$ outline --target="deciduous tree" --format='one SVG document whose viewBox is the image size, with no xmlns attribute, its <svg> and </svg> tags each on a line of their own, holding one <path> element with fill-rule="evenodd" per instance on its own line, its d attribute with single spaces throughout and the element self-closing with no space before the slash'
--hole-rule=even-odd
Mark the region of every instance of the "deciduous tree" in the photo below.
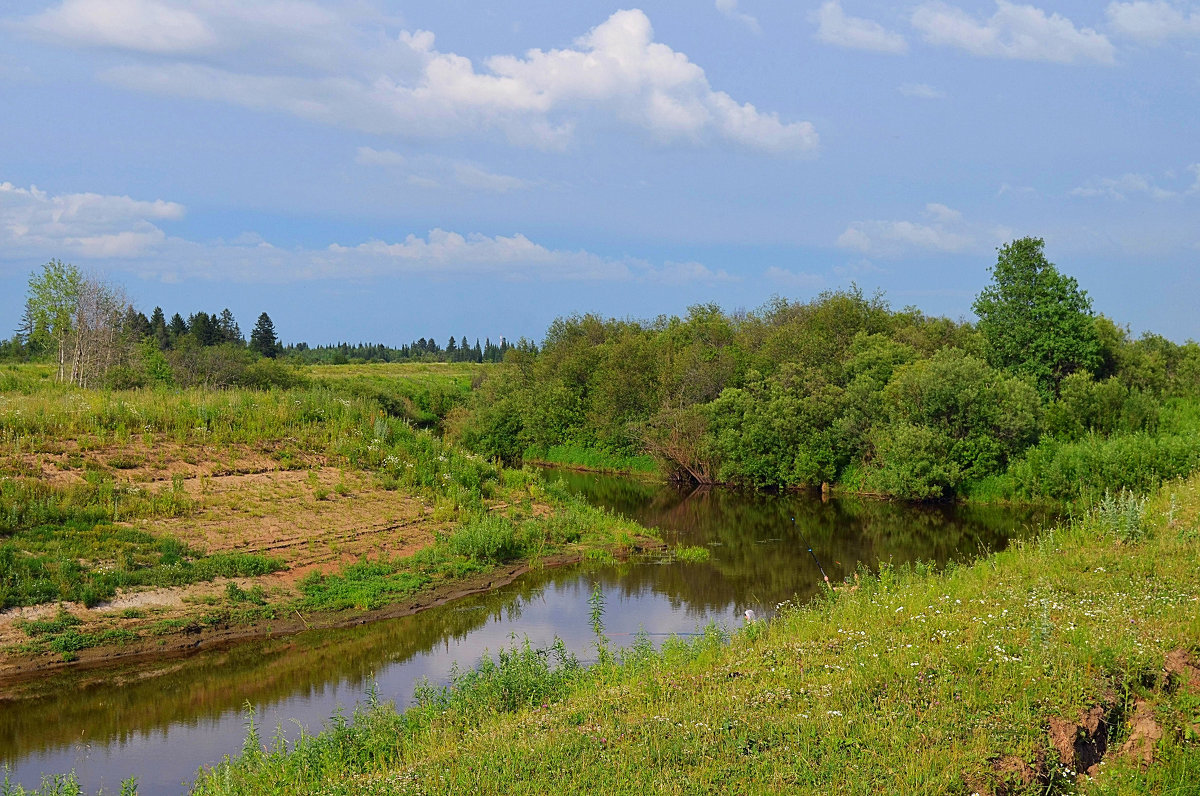
<svg viewBox="0 0 1200 796">
<path fill-rule="evenodd" d="M 998 251 L 997 263 L 991 270 L 994 281 L 975 298 L 974 309 L 979 318 L 979 328 L 985 338 L 988 361 L 994 366 L 1032 377 L 1043 395 L 1055 396 L 1064 377 L 1080 370 L 1094 371 L 1100 365 L 1100 347 L 1089 299 L 1073 277 L 1062 274 L 1043 255 L 1043 239 L 1026 237 L 1002 246 Z"/>
</svg>

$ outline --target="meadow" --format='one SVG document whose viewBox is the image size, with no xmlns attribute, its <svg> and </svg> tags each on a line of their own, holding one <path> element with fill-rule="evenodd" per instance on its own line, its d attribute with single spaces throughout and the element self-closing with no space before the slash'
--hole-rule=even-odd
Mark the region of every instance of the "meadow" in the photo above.
<svg viewBox="0 0 1200 796">
<path fill-rule="evenodd" d="M 437 425 L 470 389 L 481 365 L 437 364 L 313 367 L 301 371 L 292 388 L 86 390 L 57 384 L 49 366 L 23 365 L 0 368 L 0 608 L 9 609 L 0 636 L 9 660 L 57 654 L 69 662 L 90 647 L 139 642 L 175 632 L 260 622 L 295 614 L 308 626 L 327 613 L 378 609 L 514 562 L 535 562 L 600 548 L 619 554 L 649 541 L 644 529 L 587 506 L 528 471 L 505 469 L 441 440 Z M 129 600 L 134 592 L 150 592 L 146 600 Z M 170 590 L 188 588 L 183 601 Z"/>
</svg>

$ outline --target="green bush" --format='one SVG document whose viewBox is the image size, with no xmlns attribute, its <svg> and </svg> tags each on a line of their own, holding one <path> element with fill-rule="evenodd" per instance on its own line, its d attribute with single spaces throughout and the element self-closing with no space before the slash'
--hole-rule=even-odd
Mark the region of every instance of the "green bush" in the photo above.
<svg viewBox="0 0 1200 796">
<path fill-rule="evenodd" d="M 504 562 L 524 557 L 530 545 L 530 539 L 513 521 L 499 513 L 487 513 L 469 519 L 452 533 L 441 538 L 440 542 L 449 553 L 484 562 Z"/>
</svg>

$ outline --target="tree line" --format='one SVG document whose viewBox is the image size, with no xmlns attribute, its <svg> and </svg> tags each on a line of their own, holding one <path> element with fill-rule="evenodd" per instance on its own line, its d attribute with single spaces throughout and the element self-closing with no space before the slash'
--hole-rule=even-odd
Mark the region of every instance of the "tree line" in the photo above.
<svg viewBox="0 0 1200 796">
<path fill-rule="evenodd" d="M 699 482 L 782 488 L 828 484 L 921 501 L 970 494 L 992 497 L 1077 499 L 1102 488 L 1142 487 L 1147 482 L 1200 467 L 1200 348 L 1194 341 L 1180 345 L 1152 333 L 1133 340 L 1127 330 L 1093 311 L 1085 290 L 1045 259 L 1042 240 L 1027 237 L 1000 248 L 990 283 L 975 300 L 976 323 L 926 316 L 914 307 L 893 311 L 881 295 L 865 296 L 858 288 L 830 291 L 805 304 L 776 299 L 755 312 L 728 314 L 712 304 L 693 306 L 685 318 L 661 317 L 649 323 L 585 315 L 556 319 L 538 351 L 513 350 L 450 423 L 451 433 L 478 453 L 510 461 L 543 455 L 552 448 L 594 449 L 620 455 L 652 454 L 673 477 Z"/>
<path fill-rule="evenodd" d="M 468 343 L 468 337 L 450 337 L 445 346 L 424 337 L 397 348 L 379 344 L 346 344 L 309 346 L 306 342 L 282 344 L 269 315 L 263 311 L 246 339 L 231 310 L 166 315 L 161 307 L 155 307 L 149 317 L 132 305 L 122 289 L 55 258 L 30 275 L 24 312 L 12 339 L 0 341 L 0 360 L 18 361 L 51 359 L 56 362 L 58 380 L 84 387 L 129 388 L 158 385 L 186 387 L 291 386 L 301 378 L 295 368 L 303 364 L 329 363 L 430 361 L 451 362 L 500 362 L 510 348 L 506 340 Z"/>
<path fill-rule="evenodd" d="M 363 343 L 352 344 L 344 342 L 328 345 L 311 346 L 303 342 L 286 346 L 283 353 L 293 356 L 308 364 L 330 364 L 407 362 L 411 361 L 497 363 L 502 361 L 510 346 L 503 337 L 497 345 L 487 337 L 482 345 L 477 337 L 473 345 L 469 344 L 469 338 L 464 335 L 460 338 L 450 337 L 445 347 L 440 346 L 434 338 L 421 338 L 399 347 L 390 347 L 380 343 L 373 344 Z"/>
<path fill-rule="evenodd" d="M 227 386 L 238 384 L 265 386 L 294 381 L 288 370 L 273 363 L 260 364 L 259 360 L 274 360 L 283 351 L 268 313 L 261 313 L 247 342 L 229 308 L 218 313 L 196 312 L 185 319 L 177 312 L 168 320 L 160 307 L 156 307 L 149 318 L 131 304 L 122 289 L 55 258 L 30 275 L 23 317 L 12 338 L 0 344 L 0 358 L 12 360 L 52 359 L 56 363 L 58 380 L 82 387 L 107 387 L 126 388 L 156 384 L 183 386 Z"/>
</svg>

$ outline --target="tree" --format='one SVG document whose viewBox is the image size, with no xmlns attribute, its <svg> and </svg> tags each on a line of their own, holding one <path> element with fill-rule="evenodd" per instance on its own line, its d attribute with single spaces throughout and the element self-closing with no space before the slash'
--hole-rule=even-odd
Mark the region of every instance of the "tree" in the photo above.
<svg viewBox="0 0 1200 796">
<path fill-rule="evenodd" d="M 232 343 L 240 345 L 244 344 L 241 331 L 231 311 L 226 307 L 216 319 L 216 324 L 223 342 Z"/>
<path fill-rule="evenodd" d="M 72 328 L 69 335 L 71 358 L 70 381 L 82 387 L 98 384 L 113 366 L 125 364 L 132 352 L 132 340 L 125 328 L 125 320 L 131 308 L 122 289 L 91 277 L 82 279 L 77 295 Z M 144 316 L 134 313 L 139 322 L 145 322 Z"/>
<path fill-rule="evenodd" d="M 222 342 L 222 335 L 214 317 L 205 312 L 201 311 L 189 317 L 188 324 L 189 332 L 201 346 L 213 346 Z"/>
<path fill-rule="evenodd" d="M 1017 374 L 1032 377 L 1043 396 L 1057 396 L 1059 385 L 1065 377 L 1079 370 L 1094 372 L 1100 363 L 1100 346 L 1089 300 L 1074 278 L 1063 274 L 1043 256 L 1043 239 L 1027 237 L 1002 246 L 998 251 L 997 263 L 991 270 L 994 281 L 977 296 L 974 309 L 979 319 L 978 328 L 984 337 L 989 364 Z"/>
<path fill-rule="evenodd" d="M 183 336 L 187 334 L 189 330 L 186 322 L 178 312 L 171 317 L 168 328 L 170 339 L 172 345 L 178 344 Z"/>
<path fill-rule="evenodd" d="M 43 265 L 40 272 L 31 273 L 28 285 L 28 308 L 31 312 L 32 327 L 30 341 L 43 347 L 57 349 L 58 377 L 60 381 L 66 380 L 67 371 L 68 339 L 73 327 L 73 321 L 83 283 L 83 277 L 76 267 L 55 259 Z"/>
<path fill-rule="evenodd" d="M 265 357 L 273 358 L 278 354 L 276 333 L 272 321 L 267 313 L 263 312 L 259 316 L 251 334 L 249 348 Z"/>
<path fill-rule="evenodd" d="M 170 336 L 163 311 L 160 307 L 156 306 L 150 319 L 151 334 L 159 350 L 166 350 L 170 344 Z"/>
</svg>

